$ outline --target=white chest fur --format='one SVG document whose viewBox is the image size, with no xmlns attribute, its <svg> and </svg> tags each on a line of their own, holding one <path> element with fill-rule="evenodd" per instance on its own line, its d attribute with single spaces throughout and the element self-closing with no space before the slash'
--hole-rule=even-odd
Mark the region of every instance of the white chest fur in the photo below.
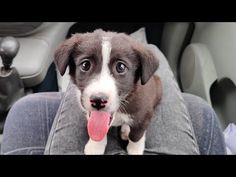
<svg viewBox="0 0 236 177">
<path fill-rule="evenodd" d="M 116 126 L 114 127 L 119 126 L 120 126 L 124 124 L 131 125 L 133 121 L 131 118 L 131 115 L 122 113 L 120 112 L 116 112 L 113 116 L 113 120 L 111 124 L 111 126 Z"/>
</svg>

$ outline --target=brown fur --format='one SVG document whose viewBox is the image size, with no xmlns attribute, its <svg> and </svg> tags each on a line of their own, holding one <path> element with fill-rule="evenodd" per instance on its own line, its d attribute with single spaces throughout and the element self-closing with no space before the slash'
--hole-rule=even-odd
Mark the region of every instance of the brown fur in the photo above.
<svg viewBox="0 0 236 177">
<path fill-rule="evenodd" d="M 130 131 L 129 137 L 132 141 L 136 142 L 137 141 L 142 137 L 150 122 L 152 117 L 153 117 L 153 113 L 154 109 L 160 101 L 161 100 L 162 90 L 160 78 L 157 76 L 152 76 L 148 82 L 144 85 L 142 85 L 140 81 L 137 84 L 134 89 L 128 97 L 127 99 L 129 103 L 126 108 L 126 111 L 130 114 L 131 114 L 134 120 L 134 123 L 131 128 L 131 133 Z"/>
</svg>

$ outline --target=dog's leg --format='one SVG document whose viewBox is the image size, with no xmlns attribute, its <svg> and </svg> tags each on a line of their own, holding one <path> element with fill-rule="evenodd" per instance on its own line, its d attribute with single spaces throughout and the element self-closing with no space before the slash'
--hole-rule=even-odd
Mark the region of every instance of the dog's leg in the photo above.
<svg viewBox="0 0 236 177">
<path fill-rule="evenodd" d="M 85 155 L 102 155 L 104 154 L 107 143 L 107 136 L 105 136 L 103 140 L 99 142 L 94 141 L 91 139 L 90 138 L 88 142 L 85 146 L 85 150 L 84 151 Z"/>
<path fill-rule="evenodd" d="M 127 147 L 127 151 L 129 155 L 142 155 L 144 151 L 145 145 L 145 132 L 142 137 L 139 141 L 135 142 L 134 142 L 129 139 L 129 142 Z"/>
<path fill-rule="evenodd" d="M 123 124 L 121 127 L 121 133 L 120 131 L 121 135 L 121 139 L 126 141 L 127 139 L 128 141 L 128 137 L 130 132 L 130 126 L 126 124 Z"/>
</svg>

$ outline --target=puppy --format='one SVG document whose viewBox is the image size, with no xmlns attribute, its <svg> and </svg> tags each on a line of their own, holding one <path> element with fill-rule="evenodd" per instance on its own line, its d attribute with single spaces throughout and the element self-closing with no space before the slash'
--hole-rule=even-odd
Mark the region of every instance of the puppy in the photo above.
<svg viewBox="0 0 236 177">
<path fill-rule="evenodd" d="M 146 47 L 141 43 L 133 39 L 124 33 L 106 32 L 102 30 L 97 30 L 92 33 L 76 34 L 62 43 L 55 52 L 55 63 L 62 76 L 64 74 L 67 66 L 69 66 L 69 73 L 72 80 L 78 88 L 81 93 L 80 101 L 82 106 L 87 111 L 87 125 L 88 133 L 90 138 L 85 147 L 84 154 L 104 154 L 107 143 L 107 132 L 111 126 L 121 126 L 121 138 L 128 141 L 127 150 L 128 154 L 143 154 L 145 146 L 145 133 L 153 115 L 154 109 L 158 104 L 161 98 L 161 83 L 159 77 L 153 74 L 158 69 L 159 63 L 158 58 Z"/>
</svg>

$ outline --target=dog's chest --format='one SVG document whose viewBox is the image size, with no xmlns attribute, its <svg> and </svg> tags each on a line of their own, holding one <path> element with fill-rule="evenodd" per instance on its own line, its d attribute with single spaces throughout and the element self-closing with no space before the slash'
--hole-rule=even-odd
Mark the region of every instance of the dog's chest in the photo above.
<svg viewBox="0 0 236 177">
<path fill-rule="evenodd" d="M 111 125 L 112 126 L 116 126 L 114 127 L 119 126 L 120 126 L 124 124 L 126 124 L 131 125 L 133 121 L 133 119 L 131 119 L 131 115 L 122 113 L 120 112 L 116 112 L 114 115 L 114 119 Z"/>
</svg>

